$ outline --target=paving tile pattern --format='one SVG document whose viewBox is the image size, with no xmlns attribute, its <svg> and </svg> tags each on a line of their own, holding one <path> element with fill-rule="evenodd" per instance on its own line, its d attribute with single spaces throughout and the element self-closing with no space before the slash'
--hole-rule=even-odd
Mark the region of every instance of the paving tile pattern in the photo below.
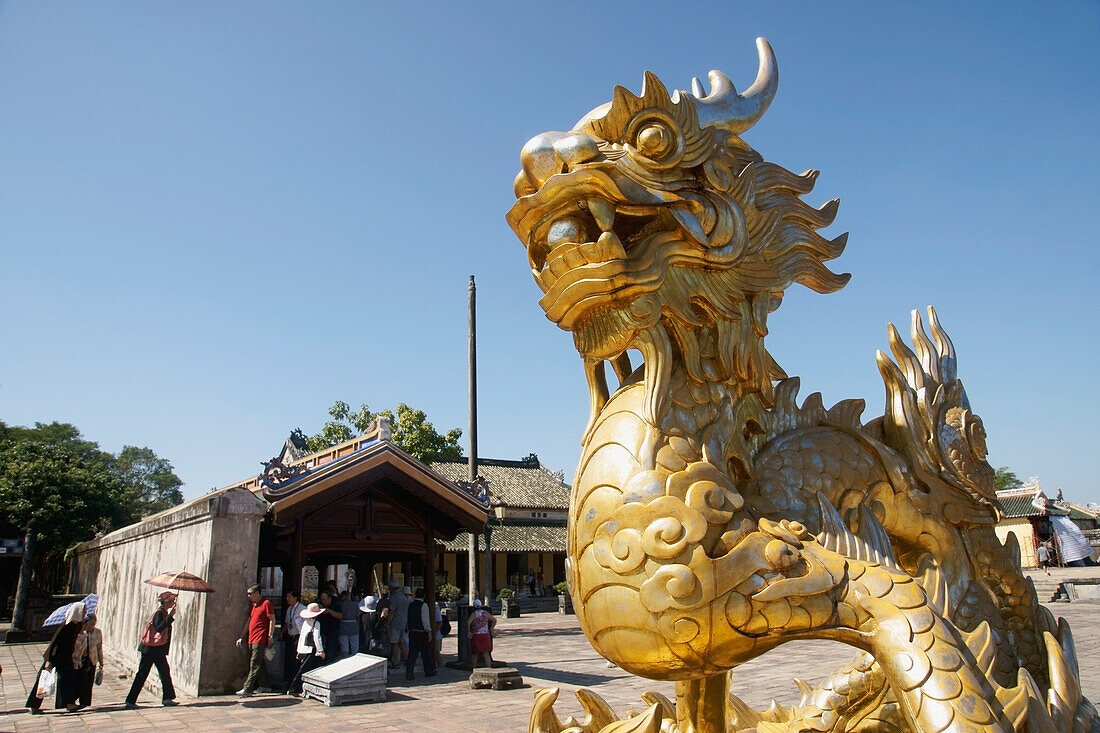
<svg viewBox="0 0 1100 733">
<path fill-rule="evenodd" d="M 499 621 L 495 657 L 519 669 L 528 687 L 512 690 L 470 689 L 467 673 L 443 667 L 437 677 L 406 682 L 402 671 L 391 676 L 388 702 L 327 708 L 315 701 L 275 695 L 259 695 L 242 701 L 230 696 L 194 698 L 181 697 L 179 707 L 165 708 L 149 693 L 142 694 L 139 711 L 127 711 L 122 706 L 130 681 L 107 673 L 103 685 L 95 689 L 92 708 L 72 714 L 48 709 L 45 715 L 30 716 L 22 706 L 41 659 L 44 644 L 0 645 L 0 731 L 36 732 L 89 730 L 113 733 L 151 729 L 202 731 L 272 731 L 344 729 L 351 725 L 366 731 L 459 731 L 468 730 L 525 731 L 535 688 L 559 687 L 558 715 L 582 717 L 582 711 L 572 692 L 586 686 L 605 698 L 619 715 L 644 709 L 640 694 L 651 688 L 674 698 L 672 683 L 643 680 L 610 666 L 594 652 L 580 630 L 575 617 L 546 613 Z M 831 642 L 800 642 L 782 647 L 735 670 L 733 688 L 752 705 L 764 708 L 773 698 L 785 706 L 795 703 L 798 695 L 791 678 L 801 676 L 812 684 L 853 657 L 853 649 Z M 1075 604 L 1052 604 L 1052 612 L 1069 620 L 1075 634 L 1084 691 L 1092 700 L 1100 700 L 1100 602 L 1083 601 Z M 444 659 L 453 659 L 457 645 L 453 636 L 444 642 Z"/>
</svg>

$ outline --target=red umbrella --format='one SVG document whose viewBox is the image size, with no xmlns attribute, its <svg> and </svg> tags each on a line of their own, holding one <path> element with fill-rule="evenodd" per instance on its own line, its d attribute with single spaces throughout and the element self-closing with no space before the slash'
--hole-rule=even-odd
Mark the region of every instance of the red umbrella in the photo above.
<svg viewBox="0 0 1100 733">
<path fill-rule="evenodd" d="M 204 580 L 192 574 L 181 571 L 173 571 L 160 574 L 143 582 L 151 585 L 165 588 L 175 591 L 188 591 L 202 593 L 212 593 L 216 590 Z"/>
</svg>

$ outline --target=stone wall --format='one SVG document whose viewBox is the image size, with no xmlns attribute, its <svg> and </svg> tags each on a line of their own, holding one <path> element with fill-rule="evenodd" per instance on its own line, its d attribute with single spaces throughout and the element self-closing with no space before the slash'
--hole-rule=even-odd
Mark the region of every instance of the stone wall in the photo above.
<svg viewBox="0 0 1100 733">
<path fill-rule="evenodd" d="M 1003 545 L 1010 533 L 1015 535 L 1020 547 L 1020 557 L 1021 567 L 1028 568 L 1038 567 L 1038 560 L 1035 545 L 1035 536 L 1033 528 L 1030 522 L 1026 517 L 1018 518 L 1004 519 L 995 526 L 995 533 Z"/>
<path fill-rule="evenodd" d="M 269 505 L 246 489 L 230 488 L 211 493 L 79 546 L 76 551 L 72 593 L 98 592 L 100 598 L 98 616 L 103 633 L 108 674 L 135 670 L 140 659 L 136 649 L 141 634 L 157 606 L 156 596 L 161 590 L 142 581 L 167 571 L 185 571 L 206 579 L 217 591 L 210 594 L 180 592 L 169 659 L 174 684 L 179 690 L 192 696 L 230 693 L 241 685 L 248 664 L 234 644 L 246 620 L 248 603 L 243 590 L 256 579 L 260 525 Z M 159 695 L 159 680 L 154 670 L 146 687 Z"/>
</svg>

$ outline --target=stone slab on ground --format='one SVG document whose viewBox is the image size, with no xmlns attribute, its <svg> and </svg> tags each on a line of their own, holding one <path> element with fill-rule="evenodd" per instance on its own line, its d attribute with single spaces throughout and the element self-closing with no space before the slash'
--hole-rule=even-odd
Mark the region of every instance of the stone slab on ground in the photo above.
<svg viewBox="0 0 1100 733">
<path fill-rule="evenodd" d="M 524 681 L 518 670 L 513 667 L 494 667 L 492 668 L 477 668 L 473 670 L 469 679 L 471 688 L 479 688 L 490 687 L 495 690 L 510 689 L 524 686 Z"/>
<path fill-rule="evenodd" d="M 303 695 L 320 701 L 329 707 L 360 702 L 381 702 L 387 699 L 386 687 L 388 676 L 387 659 L 365 654 L 358 654 L 308 672 L 302 677 Z"/>
</svg>

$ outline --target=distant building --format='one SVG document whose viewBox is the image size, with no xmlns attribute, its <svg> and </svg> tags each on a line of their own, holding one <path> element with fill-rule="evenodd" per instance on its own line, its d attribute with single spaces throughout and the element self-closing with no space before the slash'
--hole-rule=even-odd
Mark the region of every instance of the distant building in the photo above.
<svg viewBox="0 0 1100 733">
<path fill-rule="evenodd" d="M 245 669 L 233 644 L 249 608 L 242 590 L 258 580 L 265 596 L 281 606 L 286 590 L 301 589 L 303 600 L 311 600 L 326 586 L 381 594 L 390 583 L 433 591 L 440 559 L 435 550 L 461 532 L 483 533 L 489 513 L 487 502 L 418 461 L 391 442 L 388 421 L 380 420 L 366 434 L 319 452 L 308 452 L 300 435 L 290 437 L 280 455 L 265 463 L 263 472 L 76 547 L 71 593 L 98 592 L 100 612 L 110 625 L 107 653 L 117 668 L 134 670 L 139 662 L 135 646 L 151 614 L 158 589 L 140 581 L 165 572 L 186 571 L 202 577 L 217 589 L 213 594 L 182 593 L 169 658 L 177 688 L 192 695 L 224 694 L 240 687 Z"/>
<path fill-rule="evenodd" d="M 491 589 L 480 589 L 486 536 L 478 535 L 478 586 L 480 593 L 493 595 L 503 587 L 511 587 L 520 594 L 529 593 L 527 574 L 542 571 L 543 591 L 548 595 L 551 586 L 565 579 L 566 531 L 570 489 L 561 473 L 554 472 L 542 465 L 535 453 L 521 460 L 478 459 L 478 475 L 487 480 L 490 508 L 488 524 L 489 547 L 493 572 Z M 442 564 L 439 571 L 445 578 L 440 578 L 465 590 L 467 586 L 469 533 L 461 532 L 455 539 L 442 544 L 440 553 Z M 433 470 L 454 483 L 468 479 L 468 462 L 464 460 L 432 463 Z"/>
<path fill-rule="evenodd" d="M 1074 503 L 1062 500 L 1060 491 L 1057 499 L 1050 499 L 1043 491 L 1037 478 L 1033 478 L 1019 489 L 997 492 L 996 497 L 1002 516 L 995 529 L 999 539 L 1004 543 L 1010 534 L 1015 535 L 1020 547 L 1020 559 L 1022 567 L 1038 567 L 1037 549 L 1040 543 L 1045 543 L 1052 549 L 1057 563 L 1095 560 L 1100 545 L 1099 512 Z"/>
</svg>

